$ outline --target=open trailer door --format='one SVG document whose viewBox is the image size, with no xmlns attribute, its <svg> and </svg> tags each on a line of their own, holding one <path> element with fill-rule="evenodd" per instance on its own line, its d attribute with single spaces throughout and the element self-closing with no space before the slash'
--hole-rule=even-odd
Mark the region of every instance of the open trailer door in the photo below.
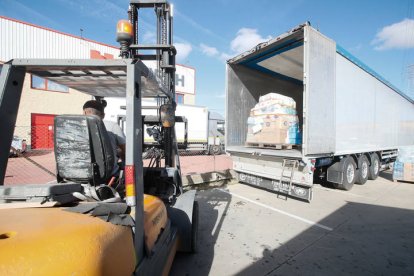
<svg viewBox="0 0 414 276">
<path fill-rule="evenodd" d="M 305 26 L 304 69 L 304 83 L 305 95 L 303 135 L 303 151 L 304 155 L 308 155 L 326 153 L 333 153 L 335 150 L 335 69 L 336 43 L 309 26 Z"/>
</svg>

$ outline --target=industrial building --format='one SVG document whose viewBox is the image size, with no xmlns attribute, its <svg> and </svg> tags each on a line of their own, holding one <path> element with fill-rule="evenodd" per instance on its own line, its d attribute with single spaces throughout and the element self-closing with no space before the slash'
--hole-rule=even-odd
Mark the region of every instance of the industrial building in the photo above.
<svg viewBox="0 0 414 276">
<path fill-rule="evenodd" d="M 0 63 L 4 63 L 12 59 L 21 58 L 90 59 L 113 59 L 119 57 L 119 48 L 114 46 L 102 43 L 85 38 L 69 34 L 10 18 L 0 16 Z M 81 114 L 81 108 L 84 102 L 90 99 L 90 97 L 77 91 L 33 75 L 27 74 L 25 81 L 14 135 L 26 140 L 28 145 L 34 149 L 48 149 L 53 147 L 53 120 L 55 115 L 62 114 Z M 195 69 L 187 66 L 177 65 L 176 78 L 176 102 L 191 105 L 195 103 Z M 148 67 L 155 69 L 155 64 L 145 62 Z"/>
</svg>

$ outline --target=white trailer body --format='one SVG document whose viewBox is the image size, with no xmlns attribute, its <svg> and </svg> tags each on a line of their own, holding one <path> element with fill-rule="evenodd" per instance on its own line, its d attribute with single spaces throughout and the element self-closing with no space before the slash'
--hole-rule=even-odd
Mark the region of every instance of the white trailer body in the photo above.
<svg viewBox="0 0 414 276">
<path fill-rule="evenodd" d="M 175 111 L 176 116 L 184 116 L 187 120 L 187 150 L 193 150 L 208 151 L 210 146 L 217 144 L 220 145 L 224 143 L 223 137 L 213 137 L 214 132 L 210 128 L 215 126 L 215 121 L 209 122 L 209 112 L 206 107 L 190 105 L 178 104 Z M 125 99 L 121 98 L 107 98 L 107 107 L 105 108 L 106 118 L 108 120 L 114 121 L 122 124 L 120 118 L 125 115 L 125 111 L 120 107 L 125 106 Z M 142 115 L 157 115 L 156 101 L 142 101 L 142 106 L 146 108 L 142 110 Z M 183 143 L 185 138 L 185 127 L 184 123 L 175 123 L 176 138 L 178 143 Z M 149 126 L 145 126 L 144 141 L 147 142 L 154 142 L 153 138 L 149 136 L 145 129 Z M 155 107 L 153 108 L 148 108 L 149 107 Z"/>
<path fill-rule="evenodd" d="M 205 107 L 194 106 L 178 104 L 177 106 L 176 113 L 177 116 L 183 116 L 187 119 L 188 123 L 188 143 L 208 143 L 208 109 Z M 183 142 L 182 137 L 185 129 L 180 130 L 176 129 L 177 133 L 177 137 L 181 137 L 180 138 L 179 142 Z"/>
<path fill-rule="evenodd" d="M 376 160 L 375 154 L 384 166 L 396 157 L 398 147 L 406 145 L 414 145 L 414 106 L 412 100 L 334 42 L 313 28 L 308 24 L 304 24 L 274 39 L 258 45 L 253 49 L 231 59 L 227 63 L 226 100 L 226 150 L 233 158 L 234 170 L 239 173 L 239 181 L 284 193 L 307 200 L 312 198 L 311 188 L 314 182 L 314 172 L 322 178 L 326 178 L 340 188 L 348 190 L 357 178 L 362 171 L 366 172 L 366 158 L 370 167 Z M 247 119 L 251 110 L 258 101 L 259 97 L 270 92 L 276 92 L 293 98 L 296 102 L 302 137 L 302 145 L 290 150 L 280 150 L 246 147 Z M 283 160 L 297 160 L 298 166 L 288 180 L 282 174 Z M 352 170 L 347 174 L 348 162 L 355 167 L 352 176 Z M 352 183 L 344 183 L 350 179 Z"/>
</svg>

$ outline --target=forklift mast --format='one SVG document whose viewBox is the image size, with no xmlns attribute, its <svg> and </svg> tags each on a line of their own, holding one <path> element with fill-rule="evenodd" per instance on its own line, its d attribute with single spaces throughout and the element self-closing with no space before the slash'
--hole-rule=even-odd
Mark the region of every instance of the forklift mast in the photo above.
<svg viewBox="0 0 414 276">
<path fill-rule="evenodd" d="M 156 62 L 157 66 L 156 72 L 163 86 L 170 93 L 165 97 L 161 97 L 157 98 L 158 114 L 161 117 L 160 111 L 165 104 L 172 106 L 173 113 L 169 115 L 175 117 L 175 56 L 177 52 L 173 44 L 173 7 L 167 1 L 159 0 L 152 1 L 142 0 L 132 0 L 129 7 L 128 16 L 133 28 L 133 44 L 129 45 L 130 53 L 132 59 L 144 60 L 152 60 Z M 153 8 L 156 16 L 157 36 L 156 44 L 140 44 L 138 28 L 139 20 L 139 10 L 146 8 Z M 163 130 L 165 162 L 165 165 L 169 167 L 176 167 L 176 155 L 177 153 L 175 149 L 176 145 L 175 132 L 173 127 L 164 127 Z M 155 54 L 140 53 L 145 51 L 155 51 Z M 122 56 L 122 47 L 121 54 Z"/>
<path fill-rule="evenodd" d="M 173 44 L 173 7 L 166 0 L 131 0 L 128 11 L 128 20 L 119 20 L 117 27 L 117 40 L 120 44 L 120 56 L 125 59 L 131 59 L 135 61 L 151 61 L 156 63 L 156 67 L 155 74 L 161 87 L 166 93 L 158 94 L 155 99 L 157 106 L 157 115 L 159 122 L 160 136 L 157 135 L 160 151 L 157 152 L 158 157 L 154 158 L 155 162 L 151 161 L 149 166 L 144 169 L 144 182 L 145 192 L 157 196 L 170 203 L 174 202 L 176 197 L 183 192 L 182 187 L 180 165 L 178 151 L 178 144 L 175 135 L 175 121 L 179 120 L 175 115 L 176 104 L 175 97 L 175 62 L 176 50 Z M 154 9 L 156 21 L 156 44 L 141 44 L 139 30 L 140 18 L 139 14 L 142 9 Z M 143 116 L 143 126 L 145 123 L 145 116 Z M 164 158 L 164 162 L 160 161 Z"/>
</svg>

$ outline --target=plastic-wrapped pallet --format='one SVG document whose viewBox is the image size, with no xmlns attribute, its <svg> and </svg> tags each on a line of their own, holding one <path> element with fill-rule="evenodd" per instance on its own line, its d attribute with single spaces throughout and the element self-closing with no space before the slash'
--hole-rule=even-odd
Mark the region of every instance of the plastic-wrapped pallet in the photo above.
<svg viewBox="0 0 414 276">
<path fill-rule="evenodd" d="M 269 93 L 259 98 L 259 101 L 251 111 L 248 120 L 248 131 L 246 141 L 249 144 L 287 144 L 294 145 L 301 144 L 301 137 L 298 118 L 296 114 L 296 102 L 291 98 L 275 93 Z"/>
<path fill-rule="evenodd" d="M 398 180 L 414 182 L 414 146 L 407 146 L 399 148 L 397 160 L 395 162 L 393 168 L 393 180 Z"/>
<path fill-rule="evenodd" d="M 251 111 L 250 116 L 266 115 L 281 114 L 296 115 L 296 102 L 292 98 L 288 97 L 275 93 L 269 93 L 259 98 L 259 101 Z"/>
</svg>

